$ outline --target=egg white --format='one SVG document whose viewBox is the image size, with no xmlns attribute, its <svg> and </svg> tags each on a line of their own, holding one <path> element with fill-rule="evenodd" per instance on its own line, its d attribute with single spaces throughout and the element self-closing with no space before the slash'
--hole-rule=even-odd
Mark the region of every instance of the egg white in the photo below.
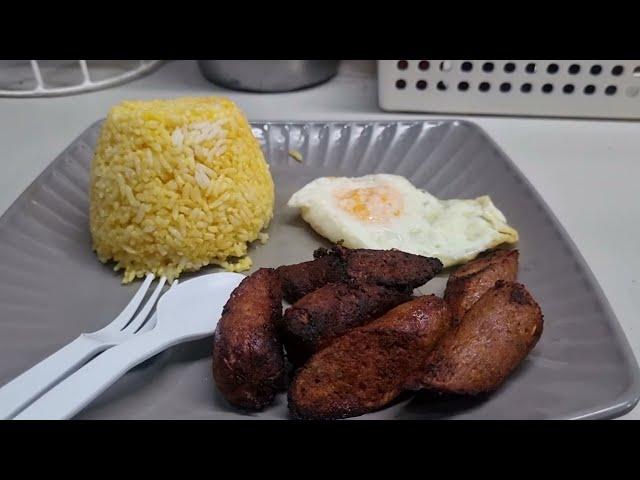
<svg viewBox="0 0 640 480">
<path fill-rule="evenodd" d="M 402 176 L 387 174 L 376 174 L 360 177 L 322 177 L 312 181 L 292 195 L 287 205 L 299 209 L 302 217 L 317 233 L 333 242 L 342 241 L 344 246 L 351 248 L 389 249 L 394 248 L 407 252 L 437 258 L 447 267 L 472 260 L 481 252 L 504 243 L 514 243 L 518 241 L 518 232 L 508 225 L 505 217 L 487 195 L 472 199 L 440 200 L 424 190 L 418 189 Z M 358 205 L 358 195 L 353 202 L 350 196 L 355 192 L 373 192 L 365 205 Z M 377 192 L 390 193 L 391 201 L 382 203 L 381 198 L 388 199 Z M 355 214 L 351 207 L 365 214 Z"/>
</svg>

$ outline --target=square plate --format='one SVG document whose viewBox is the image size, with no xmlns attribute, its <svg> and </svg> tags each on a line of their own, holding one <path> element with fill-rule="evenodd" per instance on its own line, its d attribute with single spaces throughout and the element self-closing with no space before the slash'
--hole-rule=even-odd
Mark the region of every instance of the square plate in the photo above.
<svg viewBox="0 0 640 480">
<path fill-rule="evenodd" d="M 411 182 L 441 198 L 472 198 L 488 193 L 520 234 L 520 282 L 525 283 L 541 306 L 545 316 L 544 332 L 536 348 L 501 388 L 487 399 L 433 399 L 423 394 L 404 397 L 385 410 L 357 418 L 364 419 L 550 419 L 611 418 L 626 413 L 639 401 L 640 381 L 637 363 L 609 304 L 577 249 L 537 192 L 493 141 L 476 124 L 460 121 L 411 121 L 407 122 L 252 122 L 254 133 L 262 144 L 276 184 L 275 217 L 269 229 L 270 242 L 250 248 L 254 269 L 309 260 L 314 249 L 327 243 L 313 232 L 286 203 L 292 193 L 317 176 L 358 176 L 373 173 L 391 173 L 406 176 Z M 88 229 L 88 187 L 90 163 L 101 120 L 84 132 L 33 183 L 0 219 L 0 384 L 5 383 L 82 333 L 98 329 L 113 319 L 135 292 L 139 284 L 121 286 L 120 276 L 95 258 Z M 211 338 L 177 346 L 155 357 L 125 375 L 76 418 L 91 419 L 287 419 L 286 395 L 279 395 L 271 407 L 257 414 L 232 409 L 216 391 L 211 374 Z M 446 272 L 420 289 L 423 293 L 442 294 L 446 280 Z M 291 149 L 303 153 L 301 164 L 287 154 Z M 201 270 L 200 274 L 217 270 L 213 267 Z"/>
</svg>

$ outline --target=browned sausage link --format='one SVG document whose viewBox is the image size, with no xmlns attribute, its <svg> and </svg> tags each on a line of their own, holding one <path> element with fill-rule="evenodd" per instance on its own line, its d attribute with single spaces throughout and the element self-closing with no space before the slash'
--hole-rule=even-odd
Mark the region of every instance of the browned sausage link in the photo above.
<svg viewBox="0 0 640 480">
<path fill-rule="evenodd" d="M 344 263 L 341 258 L 334 254 L 327 254 L 323 255 L 319 255 L 315 260 L 292 265 L 279 266 L 276 271 L 281 277 L 284 298 L 290 303 L 294 303 L 304 296 L 329 283 L 342 281 L 346 279 L 346 271 Z"/>
<path fill-rule="evenodd" d="M 373 284 L 362 284 L 357 281 L 326 285 L 305 296 L 284 312 L 282 336 L 289 360 L 295 365 L 300 365 L 311 355 L 345 332 L 373 320 L 394 307 L 410 299 L 411 294 L 410 290 L 401 290 Z"/>
<path fill-rule="evenodd" d="M 393 249 L 389 250 L 347 249 L 338 245 L 333 249 L 346 260 L 347 277 L 360 281 L 374 282 L 381 285 L 396 287 L 408 287 L 414 289 L 424 284 L 442 271 L 443 266 L 440 260 L 433 258 L 408 253 Z"/>
<path fill-rule="evenodd" d="M 440 392 L 460 394 L 477 394 L 496 390 L 522 361 L 535 346 L 542 333 L 543 327 L 543 316 L 539 306 L 524 286 L 518 283 L 498 281 L 495 286 L 487 291 L 468 311 L 459 325 L 447 333 L 430 357 L 421 381 L 421 386 Z"/>
<path fill-rule="evenodd" d="M 281 320 L 282 310 L 282 296 L 279 276 L 271 269 L 260 269 L 242 281 L 240 285 L 234 290 L 225 306 L 215 332 L 213 354 L 213 374 L 216 385 L 225 398 L 232 404 L 239 407 L 259 410 L 270 404 L 277 390 L 282 389 L 284 378 L 284 365 L 283 346 L 277 338 L 277 326 Z"/>
<path fill-rule="evenodd" d="M 499 280 L 510 281 L 515 281 L 517 276 L 519 252 L 515 250 L 497 250 L 474 260 L 457 269 L 450 276 L 445 291 L 444 297 L 448 304 L 456 321 L 460 320 L 476 301 Z"/>
<path fill-rule="evenodd" d="M 438 259 L 392 250 L 348 249 L 338 245 L 331 249 L 321 248 L 314 252 L 315 260 L 293 265 L 281 266 L 276 270 L 282 278 L 284 296 L 291 304 L 306 295 L 328 283 L 335 283 L 350 279 L 398 288 L 416 288 L 430 280 L 442 270 L 442 264 Z"/>
<path fill-rule="evenodd" d="M 415 373 L 415 369 L 424 364 L 425 359 L 441 337 L 452 326 L 451 315 L 444 301 L 433 295 L 418 298 L 398 306 L 367 325 L 353 330 L 338 338 L 325 348 L 317 353 L 297 372 L 288 392 L 289 410 L 294 417 L 304 419 L 332 419 L 356 416 L 383 408 L 401 393 L 408 377 Z"/>
</svg>

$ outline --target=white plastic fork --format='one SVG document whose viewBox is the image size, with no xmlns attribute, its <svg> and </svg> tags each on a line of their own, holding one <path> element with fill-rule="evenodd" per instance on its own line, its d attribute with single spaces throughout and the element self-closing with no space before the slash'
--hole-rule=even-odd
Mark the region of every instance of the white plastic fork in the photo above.
<svg viewBox="0 0 640 480">
<path fill-rule="evenodd" d="M 13 418 L 15 420 L 60 420 L 72 418 L 83 409 L 133 367 L 170 347 L 185 342 L 207 337 L 214 333 L 225 306 L 233 292 L 246 277 L 242 274 L 231 272 L 219 272 L 199 276 L 188 280 L 173 288 L 160 298 L 156 307 L 157 322 L 152 329 L 110 349 L 82 367 L 52 388 Z"/>
<path fill-rule="evenodd" d="M 160 278 L 157 286 L 138 314 L 134 316 L 155 278 L 153 274 L 148 274 L 139 289 L 124 310 L 109 324 L 105 327 L 92 333 L 84 333 L 70 343 L 5 385 L 0 390 L 0 419 L 8 419 L 12 418 L 57 383 L 79 368 L 94 356 L 131 338 L 135 335 L 150 330 L 155 324 L 153 316 L 145 323 L 148 316 L 157 301 L 166 280 L 164 276 Z M 177 280 L 171 286 L 177 285 Z"/>
</svg>

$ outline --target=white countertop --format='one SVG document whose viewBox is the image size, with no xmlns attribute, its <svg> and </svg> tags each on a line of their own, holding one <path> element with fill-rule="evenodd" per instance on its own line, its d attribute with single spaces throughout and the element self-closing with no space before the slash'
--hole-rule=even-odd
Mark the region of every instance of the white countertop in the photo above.
<svg viewBox="0 0 640 480">
<path fill-rule="evenodd" d="M 599 281 L 627 336 L 636 356 L 640 359 L 640 327 L 637 322 L 640 309 L 640 157 L 640 122 L 595 121 L 466 117 L 484 128 L 520 168 L 546 201 L 569 233 Z M 94 121 L 104 117 L 111 106 L 124 99 L 143 99 L 221 93 L 235 100 L 251 120 L 333 120 L 435 118 L 435 116 L 385 113 L 378 108 L 375 63 L 367 61 L 344 61 L 339 75 L 328 83 L 305 91 L 281 94 L 251 94 L 222 90 L 202 78 L 194 61 L 172 61 L 142 79 L 111 89 L 68 97 L 33 99 L 0 99 L 0 142 L 4 172 L 0 176 L 0 215 L 4 212 L 19 195 L 57 155 Z M 640 419 L 638 407 L 622 418 Z"/>
</svg>

